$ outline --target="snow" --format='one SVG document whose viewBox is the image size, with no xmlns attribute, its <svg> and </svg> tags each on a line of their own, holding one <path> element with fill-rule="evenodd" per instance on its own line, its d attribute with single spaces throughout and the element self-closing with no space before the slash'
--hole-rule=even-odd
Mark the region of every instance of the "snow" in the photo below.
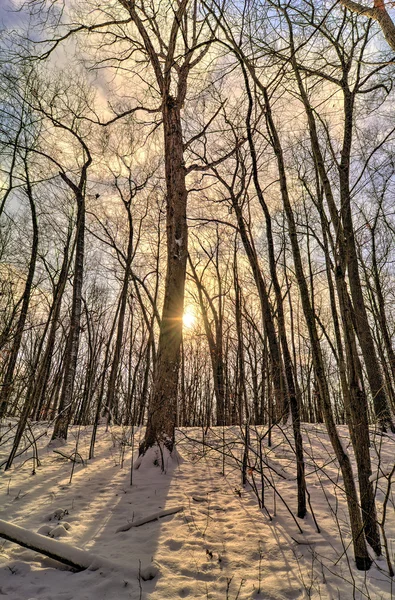
<svg viewBox="0 0 395 600">
<path fill-rule="evenodd" d="M 19 526 L 2 520 L 0 520 L 0 536 L 6 539 L 17 540 L 18 544 L 29 548 L 33 548 L 37 551 L 42 552 L 57 558 L 61 557 L 70 564 L 86 569 L 90 568 L 94 564 L 101 564 L 101 559 L 80 549 L 59 542 L 51 539 L 47 539 L 40 533 L 35 533 Z M 66 533 L 66 529 L 59 525 L 48 532 L 48 537 L 61 537 L 60 530 Z"/>
<path fill-rule="evenodd" d="M 389 600 L 394 596 L 385 558 L 381 556 L 367 573 L 359 572 L 354 567 L 346 507 L 341 486 L 341 477 L 323 425 L 303 425 L 306 459 L 307 482 L 315 517 L 321 530 L 318 534 L 311 514 L 298 522 L 303 530 L 301 534 L 285 506 L 268 485 L 265 490 L 266 511 L 260 510 L 252 486 L 241 486 L 240 459 L 243 448 L 242 433 L 237 427 L 224 430 L 227 457 L 223 458 L 223 428 L 209 430 L 202 445 L 202 429 L 184 429 L 177 433 L 178 459 L 164 455 L 165 471 L 161 471 L 154 448 L 133 472 L 133 486 L 130 482 L 131 447 L 118 442 L 130 438 L 129 430 L 99 428 L 95 458 L 88 461 L 91 427 L 81 430 L 77 449 L 85 464 L 75 464 L 56 453 L 48 444 L 50 432 L 38 440 L 40 465 L 33 476 L 28 452 L 17 458 L 12 470 L 0 473 L 2 507 L 0 529 L 11 524 L 25 529 L 25 541 L 32 542 L 38 537 L 43 545 L 52 544 L 86 563 L 87 569 L 77 573 L 40 553 L 0 539 L 0 596 L 10 600 L 160 600 L 185 598 L 207 600 L 250 600 L 355 599 Z M 283 433 L 275 427 L 271 449 L 264 443 L 265 473 L 292 510 L 296 509 L 295 457 L 286 439 L 293 439 L 288 425 Z M 389 473 L 394 463 L 395 436 L 373 436 L 372 457 L 376 473 Z M 395 535 L 394 497 L 390 491 L 385 525 L 391 559 L 394 563 Z M 375 477 L 379 520 L 388 486 L 387 478 Z M 77 432 L 73 430 L 63 452 L 69 456 L 75 451 Z M 260 485 L 256 459 L 252 455 L 248 477 Z M 340 426 L 339 432 L 353 459 L 347 429 Z M 11 439 L 0 447 L 0 462 L 8 457 Z M 150 518 L 154 520 L 117 533 L 122 527 Z M 135 458 L 142 433 L 141 429 L 135 437 Z M 35 432 L 43 434 L 43 426 L 36 425 Z"/>
<path fill-rule="evenodd" d="M 152 521 L 157 520 L 165 516 L 172 515 L 185 509 L 182 505 L 177 507 L 175 507 L 160 511 L 148 516 L 126 524 L 120 527 L 116 531 L 116 533 L 127 531 L 132 528 L 141 526 Z"/>
</svg>

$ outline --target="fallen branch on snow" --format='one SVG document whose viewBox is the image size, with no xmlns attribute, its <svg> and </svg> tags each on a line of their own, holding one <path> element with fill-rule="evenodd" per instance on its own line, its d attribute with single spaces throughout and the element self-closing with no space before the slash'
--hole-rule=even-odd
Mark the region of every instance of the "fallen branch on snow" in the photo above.
<svg viewBox="0 0 395 600">
<path fill-rule="evenodd" d="M 16 525 L 0 520 L 0 537 L 24 547 L 38 552 L 69 566 L 78 571 L 89 569 L 95 570 L 105 566 L 111 570 L 117 570 L 118 566 L 103 558 L 88 552 L 48 537 L 35 533 Z"/>
<path fill-rule="evenodd" d="M 83 465 L 85 465 L 84 459 L 82 457 L 78 452 L 74 452 L 70 455 L 68 455 L 59 450 L 53 450 L 54 453 L 58 454 L 64 458 L 70 460 L 75 463 L 79 463 Z"/>
<path fill-rule="evenodd" d="M 141 526 L 145 524 L 159 519 L 166 516 L 170 515 L 175 514 L 184 510 L 184 506 L 180 506 L 172 508 L 166 510 L 160 511 L 149 516 L 135 521 L 122 526 L 117 529 L 115 533 L 127 531 L 132 528 Z"/>
<path fill-rule="evenodd" d="M 324 537 L 313 536 L 309 535 L 307 538 L 305 535 L 301 535 L 295 534 L 297 535 L 291 536 L 291 538 L 296 544 L 301 545 L 310 545 L 323 543 L 327 543 Z"/>
</svg>

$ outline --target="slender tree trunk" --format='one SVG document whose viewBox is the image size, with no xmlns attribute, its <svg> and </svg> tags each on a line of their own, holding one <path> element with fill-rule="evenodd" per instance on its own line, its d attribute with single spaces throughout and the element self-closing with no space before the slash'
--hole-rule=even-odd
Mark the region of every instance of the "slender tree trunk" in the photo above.
<svg viewBox="0 0 395 600">
<path fill-rule="evenodd" d="M 69 261 L 68 252 L 70 238 L 68 238 L 64 253 L 61 270 L 54 295 L 54 299 L 52 307 L 51 324 L 45 351 L 39 367 L 36 381 L 27 394 L 22 412 L 18 422 L 18 425 L 14 440 L 12 449 L 5 468 L 6 470 L 11 467 L 20 443 L 29 416 L 32 412 L 37 419 L 40 417 L 40 410 L 42 406 L 46 386 L 48 382 L 56 331 L 64 289 L 67 279 Z"/>
<path fill-rule="evenodd" d="M 284 405 L 284 389 L 282 373 L 282 366 L 281 355 L 278 343 L 272 314 L 272 310 L 269 299 L 265 282 L 262 275 L 255 249 L 250 242 L 242 212 L 234 194 L 232 199 L 239 228 L 241 238 L 250 264 L 258 291 L 261 305 L 263 323 L 267 334 L 268 344 L 271 362 L 271 373 L 273 381 L 274 395 L 276 402 L 276 406 L 282 409 Z"/>
<path fill-rule="evenodd" d="M 109 422 L 111 418 L 111 412 L 114 404 L 116 381 L 118 375 L 123 339 L 125 315 L 126 311 L 129 285 L 133 253 L 133 221 L 131 211 L 130 201 L 124 202 L 128 217 L 128 243 L 125 268 L 120 298 L 120 305 L 118 323 L 117 333 L 114 352 L 113 362 L 112 362 L 108 386 L 105 411 Z"/>
<path fill-rule="evenodd" d="M 38 249 L 38 227 L 36 209 L 30 179 L 26 157 L 25 159 L 25 167 L 26 183 L 25 192 L 29 202 L 31 214 L 33 233 L 31 252 L 28 272 L 23 293 L 21 310 L 16 328 L 15 334 L 6 370 L 0 393 L 0 418 L 4 417 L 7 411 L 12 392 L 14 380 L 14 374 L 21 343 L 29 306 L 33 281 L 36 265 Z"/>
<path fill-rule="evenodd" d="M 250 413 L 247 398 L 245 369 L 244 348 L 244 341 L 242 315 L 242 293 L 239 282 L 237 263 L 236 253 L 237 237 L 235 240 L 233 267 L 233 273 L 235 300 L 235 315 L 237 338 L 237 363 L 236 367 L 237 379 L 236 396 L 239 409 L 239 425 L 241 426 L 243 422 L 243 411 L 244 413 L 244 419 L 249 423 Z"/>
<path fill-rule="evenodd" d="M 352 127 L 354 95 L 344 85 L 343 89 L 344 97 L 344 114 L 345 118 L 343 147 L 339 169 L 341 208 L 341 215 L 347 252 L 346 251 L 348 277 L 355 318 L 355 325 L 356 331 L 363 355 L 374 404 L 376 416 L 384 432 L 388 428 L 395 433 L 395 427 L 393 423 L 386 395 L 381 371 L 369 323 L 362 290 L 352 217 L 349 184 L 350 159 L 352 136 Z"/>
<path fill-rule="evenodd" d="M 277 159 L 280 181 L 281 194 L 287 219 L 294 261 L 296 275 L 298 282 L 303 310 L 309 333 L 315 377 L 319 394 L 319 402 L 325 418 L 325 422 L 330 440 L 341 469 L 347 499 L 355 558 L 357 569 L 366 570 L 370 568 L 371 564 L 363 531 L 363 523 L 350 459 L 342 444 L 336 428 L 332 411 L 330 394 L 326 377 L 324 361 L 317 330 L 315 316 L 312 308 L 307 284 L 303 268 L 302 260 L 297 235 L 297 230 L 294 216 L 288 194 L 288 189 L 282 148 L 272 116 L 267 94 L 265 100 L 268 123 L 272 137 L 273 148 Z"/>
<path fill-rule="evenodd" d="M 85 228 L 85 202 L 83 188 L 75 189 L 78 210 L 77 215 L 77 222 L 76 245 L 73 284 L 72 308 L 71 312 L 70 327 L 67 339 L 64 363 L 64 368 L 63 383 L 58 410 L 59 416 L 56 421 L 52 437 L 53 440 L 58 439 L 67 439 L 69 422 L 71 417 L 71 408 L 73 397 L 73 391 L 76 372 L 80 332 L 80 324 L 82 308 L 82 293 L 84 262 Z M 70 181 L 65 175 L 63 177 L 70 186 Z"/>
<path fill-rule="evenodd" d="M 32 407 L 34 411 L 34 418 L 40 419 L 40 412 L 44 402 L 45 392 L 48 384 L 51 368 L 53 354 L 55 345 L 56 333 L 59 324 L 59 320 L 63 296 L 67 281 L 71 258 L 74 251 L 74 246 L 69 258 L 69 247 L 71 232 L 69 232 L 67 242 L 65 247 L 61 269 L 56 287 L 54 293 L 51 322 L 45 349 L 42 359 L 40 363 L 32 392 Z"/>
<path fill-rule="evenodd" d="M 224 368 L 223 357 L 222 320 L 222 316 L 216 309 L 210 297 L 201 280 L 198 276 L 195 268 L 189 257 L 189 263 L 192 271 L 192 275 L 198 292 L 198 296 L 206 335 L 210 353 L 217 409 L 217 417 L 216 421 L 218 426 L 225 425 L 224 405 L 225 401 Z M 215 336 L 212 331 L 208 314 L 208 310 L 204 301 L 204 296 L 206 297 L 214 320 Z M 221 302 L 221 294 L 219 294 L 219 301 Z"/>
<path fill-rule="evenodd" d="M 386 311 L 384 298 L 378 263 L 375 232 L 375 227 L 370 228 L 372 247 L 372 263 L 373 281 L 374 285 L 371 285 L 367 271 L 366 274 L 366 281 L 371 293 L 373 309 L 376 316 L 376 322 L 378 323 L 389 365 L 389 372 L 387 374 L 387 382 L 388 392 L 392 398 L 392 404 L 394 407 L 394 397 L 395 395 L 393 387 L 395 382 L 395 353 L 392 344 Z M 385 368 L 385 362 L 384 349 L 382 349 L 382 356 L 383 368 Z"/>
<path fill-rule="evenodd" d="M 324 238 L 324 246 L 326 258 L 326 267 L 338 353 L 338 361 L 343 398 L 351 438 L 357 465 L 361 505 L 365 532 L 367 540 L 378 555 L 381 554 L 380 536 L 378 527 L 373 483 L 370 479 L 372 473 L 369 449 L 369 435 L 367 401 L 362 384 L 362 372 L 355 340 L 354 327 L 352 319 L 353 312 L 344 277 L 339 265 L 335 270 L 335 277 L 340 311 L 342 319 L 346 354 L 346 362 L 344 357 L 333 287 L 332 278 L 329 266 L 330 262 L 327 238 L 329 234 L 329 225 L 324 216 L 324 207 L 320 205 L 321 222 Z"/>
<path fill-rule="evenodd" d="M 306 487 L 303 448 L 303 443 L 300 428 L 300 418 L 293 372 L 292 358 L 289 349 L 286 332 L 282 293 L 278 279 L 277 272 L 273 238 L 271 216 L 265 200 L 259 180 L 258 163 L 251 127 L 251 118 L 253 106 L 253 101 L 246 69 L 242 62 L 242 67 L 249 103 L 246 120 L 247 128 L 247 134 L 252 162 L 254 185 L 265 217 L 270 273 L 275 293 L 277 310 L 277 317 L 279 336 L 283 353 L 287 394 L 284 394 L 284 415 L 288 414 L 289 406 L 291 411 L 297 463 L 298 517 L 304 518 L 306 511 Z"/>
<path fill-rule="evenodd" d="M 105 352 L 103 370 L 101 376 L 101 381 L 100 388 L 97 399 L 97 403 L 91 438 L 90 444 L 89 457 L 88 455 L 89 460 L 94 457 L 95 445 L 97 433 L 103 401 L 107 370 L 110 363 L 112 339 L 115 332 L 118 314 L 117 310 L 108 337 Z M 119 304 L 117 308 L 119 308 Z"/>
</svg>

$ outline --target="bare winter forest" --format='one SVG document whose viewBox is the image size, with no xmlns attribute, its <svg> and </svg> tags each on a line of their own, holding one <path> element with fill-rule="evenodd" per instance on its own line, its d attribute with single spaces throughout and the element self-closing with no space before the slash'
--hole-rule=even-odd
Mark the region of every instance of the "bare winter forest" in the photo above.
<svg viewBox="0 0 395 600">
<path fill-rule="evenodd" d="M 395 562 L 395 506 L 392 485 L 395 468 L 395 115 L 394 111 L 395 35 L 391 3 L 360 4 L 351 0 L 12 0 L 0 6 L 0 479 L 4 509 L 0 517 L 0 593 L 14 600 L 213 598 L 220 600 L 308 598 L 392 600 Z M 235 525 L 241 530 L 236 542 L 228 536 Z M 91 529 L 81 526 L 89 515 Z"/>
</svg>

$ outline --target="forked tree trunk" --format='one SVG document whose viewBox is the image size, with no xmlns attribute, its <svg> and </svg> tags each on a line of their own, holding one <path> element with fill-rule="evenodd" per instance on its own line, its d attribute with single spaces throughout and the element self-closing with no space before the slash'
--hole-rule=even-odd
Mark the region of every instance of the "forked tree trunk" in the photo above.
<svg viewBox="0 0 395 600">
<path fill-rule="evenodd" d="M 342 264 L 340 265 L 343 270 L 347 265 L 352 300 L 353 324 L 358 337 L 363 355 L 370 387 L 372 394 L 376 417 L 382 429 L 394 429 L 380 369 L 367 315 L 362 292 L 351 211 L 349 184 L 350 154 L 351 150 L 353 109 L 354 100 L 345 84 L 343 87 L 344 99 L 344 116 L 345 120 L 343 144 L 339 169 L 339 175 L 341 202 L 341 219 L 340 219 L 332 190 L 332 186 L 327 172 L 319 141 L 314 112 L 304 87 L 296 59 L 292 59 L 292 63 L 300 94 L 306 113 L 312 150 L 315 161 L 337 237 L 336 242 L 339 248 L 339 258 Z"/>
<path fill-rule="evenodd" d="M 350 204 L 349 177 L 352 131 L 353 99 L 348 93 L 348 88 L 343 86 L 345 125 L 343 144 L 339 169 L 341 204 L 341 221 L 339 218 L 332 191 L 331 184 L 325 166 L 319 143 L 314 114 L 302 82 L 295 58 L 292 63 L 308 121 L 310 137 L 313 153 L 325 196 L 337 235 L 336 244 L 339 250 L 336 254 L 336 279 L 339 301 L 345 333 L 348 357 L 349 387 L 344 399 L 348 406 L 353 425 L 361 431 L 358 437 L 352 437 L 359 475 L 363 513 L 363 525 L 369 541 L 378 555 L 381 551 L 380 540 L 376 520 L 373 487 L 369 479 L 371 471 L 369 448 L 369 437 L 367 417 L 367 400 L 362 391 L 362 379 L 356 377 L 356 364 L 359 360 L 352 345 L 347 328 L 352 327 L 357 333 L 363 354 L 373 398 L 376 415 L 382 428 L 393 427 L 390 413 L 365 308 L 359 274 Z M 353 304 L 349 300 L 344 277 L 345 264 L 347 265 Z"/>
</svg>

